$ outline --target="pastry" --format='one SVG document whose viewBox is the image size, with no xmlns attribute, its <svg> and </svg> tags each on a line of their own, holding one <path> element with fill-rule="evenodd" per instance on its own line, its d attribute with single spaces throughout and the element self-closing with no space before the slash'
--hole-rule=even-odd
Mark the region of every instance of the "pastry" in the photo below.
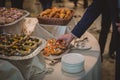
<svg viewBox="0 0 120 80">
<path fill-rule="evenodd" d="M 64 12 L 63 14 L 62 12 L 60 15 L 60 19 L 61 17 L 63 19 L 65 16 Z"/>
<path fill-rule="evenodd" d="M 40 14 L 41 17 L 50 13 L 51 11 L 51 9 L 48 9 L 46 10 L 41 13 Z"/>
<path fill-rule="evenodd" d="M 40 17 L 47 18 L 56 18 L 60 19 L 58 18 L 63 19 L 69 19 L 70 16 L 72 12 L 71 11 L 71 10 L 64 8 L 60 8 L 54 7 L 50 9 L 48 9 L 46 10 L 41 13 L 40 14 L 38 17 L 39 19 L 39 17 L 42 18 Z"/>
</svg>

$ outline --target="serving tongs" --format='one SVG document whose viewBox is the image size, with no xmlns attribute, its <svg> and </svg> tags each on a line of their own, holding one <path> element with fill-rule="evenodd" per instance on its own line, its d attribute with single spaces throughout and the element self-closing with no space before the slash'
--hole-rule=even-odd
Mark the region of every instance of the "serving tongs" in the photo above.
<svg viewBox="0 0 120 80">
<path fill-rule="evenodd" d="M 78 39 L 80 40 L 74 39 L 73 45 L 72 43 L 72 48 L 70 49 L 78 49 L 79 46 L 84 47 L 85 47 L 86 43 L 87 41 L 88 43 L 88 37 L 84 37 L 83 39 Z"/>
<path fill-rule="evenodd" d="M 60 62 L 60 58 L 58 59 L 54 59 L 44 56 L 45 59 L 51 61 L 47 64 L 52 65 L 54 65 L 59 62 Z"/>
<path fill-rule="evenodd" d="M 74 41 L 74 45 L 76 43 L 83 42 L 87 41 L 88 43 L 88 37 L 86 37 L 80 40 L 75 39 Z"/>
</svg>

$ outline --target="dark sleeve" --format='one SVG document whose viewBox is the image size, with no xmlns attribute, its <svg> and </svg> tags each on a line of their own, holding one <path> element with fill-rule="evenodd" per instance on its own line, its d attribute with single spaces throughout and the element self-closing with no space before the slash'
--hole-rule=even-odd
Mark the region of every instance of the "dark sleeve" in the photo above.
<svg viewBox="0 0 120 80">
<path fill-rule="evenodd" d="M 101 6 L 102 2 L 101 0 L 93 0 L 92 4 L 90 5 L 84 14 L 82 18 L 77 24 L 72 31 L 72 34 L 76 36 L 77 37 L 81 37 L 81 36 L 90 26 L 96 18 L 100 15 L 102 8 Z"/>
</svg>

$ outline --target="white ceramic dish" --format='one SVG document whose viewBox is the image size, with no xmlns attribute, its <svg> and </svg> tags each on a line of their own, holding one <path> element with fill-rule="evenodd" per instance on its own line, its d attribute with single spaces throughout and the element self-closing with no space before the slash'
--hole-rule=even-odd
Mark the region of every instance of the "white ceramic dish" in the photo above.
<svg viewBox="0 0 120 80">
<path fill-rule="evenodd" d="M 84 60 L 85 62 L 84 56 L 79 53 L 71 53 L 63 55 L 61 60 L 62 64 L 62 67 L 63 71 L 70 73 L 76 73 L 80 72 L 84 70 Z"/>
<path fill-rule="evenodd" d="M 84 69 L 84 67 L 83 66 L 79 67 L 73 67 L 75 68 L 70 67 L 62 66 L 63 71 L 67 72 L 68 73 L 78 73 L 83 71 Z"/>
</svg>

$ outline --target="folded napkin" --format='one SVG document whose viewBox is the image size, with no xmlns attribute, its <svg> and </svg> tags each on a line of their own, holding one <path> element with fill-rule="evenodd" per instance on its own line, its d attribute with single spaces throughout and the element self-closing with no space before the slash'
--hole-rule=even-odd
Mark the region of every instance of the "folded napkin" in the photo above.
<svg viewBox="0 0 120 80">
<path fill-rule="evenodd" d="M 22 22 L 22 32 L 27 35 L 31 35 L 31 34 L 34 30 L 36 26 L 36 25 L 38 22 L 37 18 L 25 18 Z"/>
</svg>

